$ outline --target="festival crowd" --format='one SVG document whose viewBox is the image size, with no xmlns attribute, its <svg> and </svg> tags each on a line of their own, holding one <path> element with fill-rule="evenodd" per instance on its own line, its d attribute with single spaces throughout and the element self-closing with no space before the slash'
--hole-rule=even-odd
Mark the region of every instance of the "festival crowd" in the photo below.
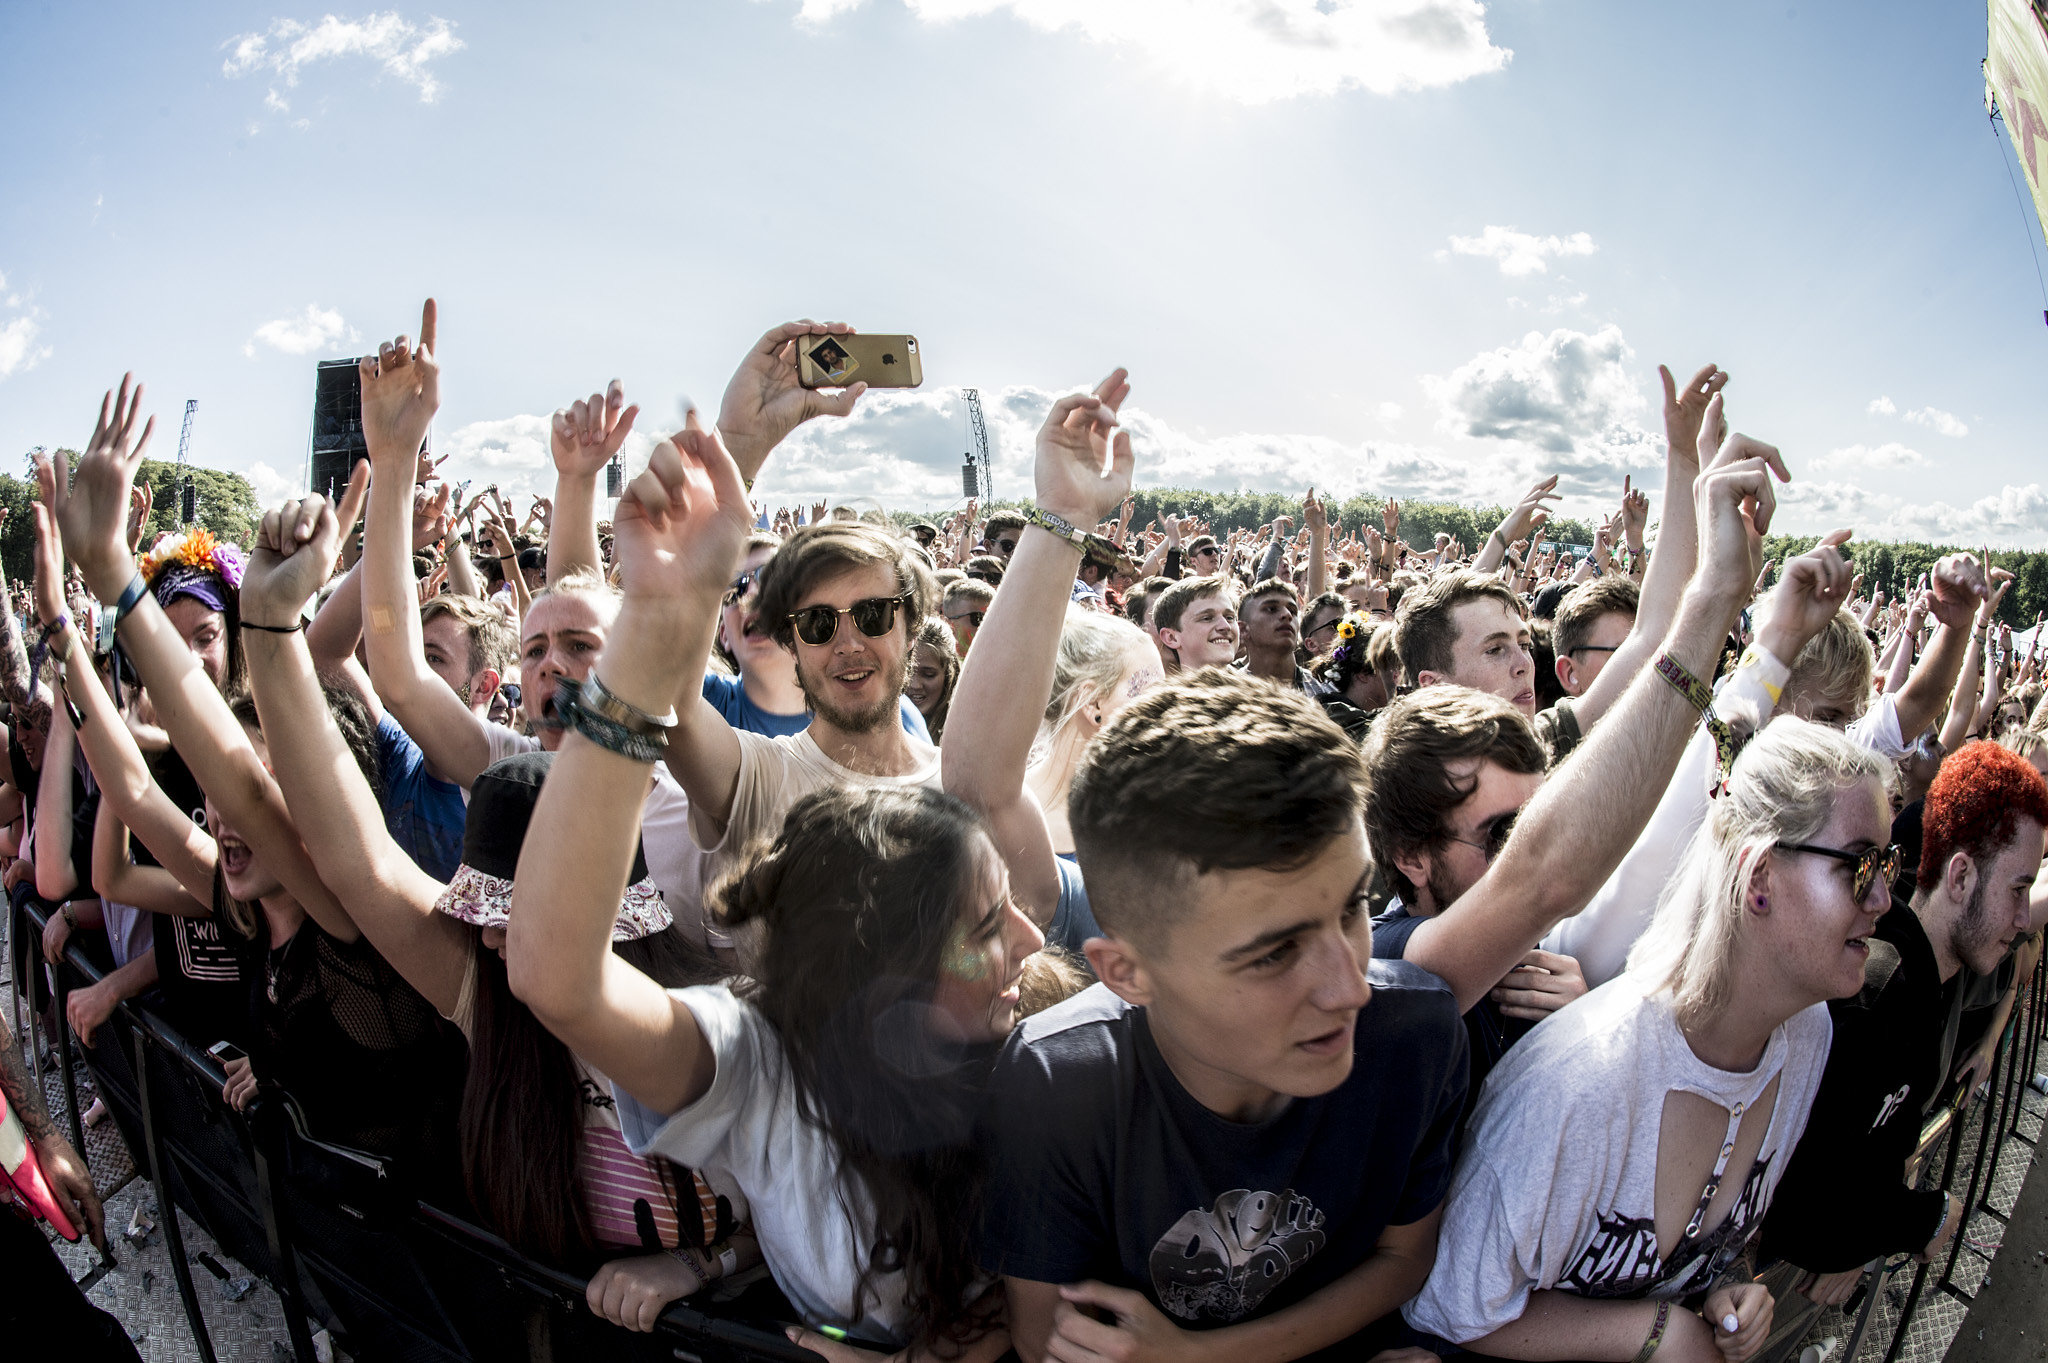
<svg viewBox="0 0 2048 1363">
<path fill-rule="evenodd" d="M 641 1332 L 678 1299 L 735 1301 L 826 1358 L 1092 1360 L 1748 1359 L 1791 1293 L 1839 1305 L 1884 1256 L 1941 1254 L 1963 1209 L 1904 1178 L 1924 1117 L 1983 1077 L 2048 910 L 2034 886 L 2048 832 L 2048 718 L 2040 660 L 1993 623 L 2010 575 L 1957 553 L 1901 601 L 1862 591 L 1838 531 L 1782 565 L 1760 561 L 1788 462 L 1727 424 L 1719 368 L 1665 383 L 1662 499 L 1631 487 L 1584 558 L 1543 538 L 1559 479 L 1540 480 L 1482 545 L 1404 543 L 1395 501 L 1375 524 L 1337 525 L 1312 491 L 1294 519 L 1220 535 L 1190 516 L 1134 526 L 1124 370 L 1046 413 L 1027 507 L 911 524 L 841 506 L 761 507 L 749 489 L 797 425 L 853 411 L 864 390 L 801 387 L 796 352 L 849 327 L 797 322 L 770 330 L 746 356 L 715 415 L 690 412 L 603 520 L 598 484 L 640 416 L 617 382 L 553 415 L 554 492 L 529 511 L 442 483 L 426 446 L 442 370 L 432 301 L 419 328 L 360 361 L 365 459 L 340 497 L 277 506 L 245 548 L 194 530 L 145 543 L 143 388 L 123 378 L 76 464 L 41 462 L 34 577 L 0 619 L 11 770 L 0 790 L 7 878 L 53 905 L 43 956 L 78 946 L 105 968 L 61 1019 L 90 1048 L 121 1001 L 141 998 L 202 1049 L 225 1041 L 228 1106 L 281 1089 L 321 1140 L 374 1153 L 529 1256 L 587 1278 L 590 1311 Z M 0 1079 L 60 1200 L 103 1238 L 92 1179 L 10 1043 Z M 119 1327 L 66 1284 L 7 1293 L 0 1317 L 75 1320 L 74 1357 L 135 1357 Z M 12 1283 L 61 1272 L 29 1221 L 0 1213 Z"/>
</svg>

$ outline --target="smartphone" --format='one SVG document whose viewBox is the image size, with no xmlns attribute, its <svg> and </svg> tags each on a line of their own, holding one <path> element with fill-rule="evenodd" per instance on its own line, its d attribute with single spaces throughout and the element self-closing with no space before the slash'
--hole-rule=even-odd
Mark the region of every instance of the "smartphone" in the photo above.
<svg viewBox="0 0 2048 1363">
<path fill-rule="evenodd" d="M 862 380 L 871 388 L 914 388 L 922 385 L 921 360 L 917 339 L 910 335 L 840 335 L 806 336 L 798 340 L 799 384 L 805 388 L 843 387 Z"/>
<path fill-rule="evenodd" d="M 231 1042 L 223 1040 L 208 1048 L 208 1054 L 223 1063 L 246 1058 L 246 1052 Z"/>
</svg>

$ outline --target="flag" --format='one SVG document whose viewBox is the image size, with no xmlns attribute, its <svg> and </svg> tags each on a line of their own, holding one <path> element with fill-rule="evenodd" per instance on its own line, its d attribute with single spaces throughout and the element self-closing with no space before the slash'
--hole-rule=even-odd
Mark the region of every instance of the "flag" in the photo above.
<svg viewBox="0 0 2048 1363">
<path fill-rule="evenodd" d="M 2001 112 L 2034 200 L 2038 225 L 2048 236 L 2048 28 L 2029 0 L 1988 0 L 1988 46 L 1985 70 L 1988 91 Z"/>
</svg>

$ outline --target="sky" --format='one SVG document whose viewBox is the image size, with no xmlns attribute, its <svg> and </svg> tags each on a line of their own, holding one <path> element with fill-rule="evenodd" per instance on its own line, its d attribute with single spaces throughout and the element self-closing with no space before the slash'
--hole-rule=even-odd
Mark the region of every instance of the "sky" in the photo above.
<svg viewBox="0 0 2048 1363">
<path fill-rule="evenodd" d="M 753 339 L 779 321 L 810 316 L 919 337 L 924 386 L 868 396 L 850 420 L 812 423 L 776 453 L 755 488 L 768 503 L 861 495 L 925 511 L 959 501 L 967 386 L 987 405 L 998 497 L 1029 495 L 1031 435 L 1053 397 L 1128 366 L 1140 484 L 1510 503 L 1537 477 L 1557 472 L 1572 515 L 1611 510 L 1627 477 L 1662 486 L 1661 361 L 1683 376 L 1709 360 L 1727 368 L 1733 424 L 1782 448 L 1793 472 L 1775 528 L 2048 549 L 2048 347 L 2039 226 L 2013 195 L 2011 151 L 1985 117 L 1980 4 L 1591 0 L 725 0 L 576 7 L 508 2 L 332 11 L 279 2 L 175 6 L 11 1 L 0 7 L 0 467 L 36 446 L 83 445 L 104 390 L 130 368 L 148 384 L 160 458 L 173 457 L 184 400 L 198 399 L 191 459 L 246 473 L 267 501 L 304 486 L 316 361 L 374 349 L 439 299 L 444 402 L 432 437 L 451 477 L 545 493 L 547 413 L 617 377 L 643 409 L 639 456 L 693 398 L 710 409 Z"/>
</svg>

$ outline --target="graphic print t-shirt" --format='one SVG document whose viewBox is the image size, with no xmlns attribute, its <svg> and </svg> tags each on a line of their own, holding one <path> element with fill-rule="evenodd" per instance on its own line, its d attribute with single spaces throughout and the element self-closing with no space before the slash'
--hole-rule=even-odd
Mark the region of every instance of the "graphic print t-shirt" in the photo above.
<svg viewBox="0 0 2048 1363">
<path fill-rule="evenodd" d="M 1403 1313 L 1415 1328 L 1464 1344 L 1520 1319 L 1534 1290 L 1561 1289 L 1588 1298 L 1676 1300 L 1704 1290 L 1725 1274 L 1760 1225 L 1806 1121 L 1827 1060 L 1832 1029 L 1826 1004 L 1808 1007 L 1774 1030 L 1759 1064 L 1745 1074 L 1718 1070 L 1695 1057 L 1678 1027 L 1666 993 L 1649 993 L 1642 977 L 1626 973 L 1542 1022 L 1494 1068 L 1470 1124 L 1446 1206 L 1434 1271 Z M 1779 1082 L 1771 1119 L 1751 1169 L 1729 1166 L 1724 1177 L 1742 1181 L 1737 1201 L 1724 1222 L 1661 1255 L 1655 1225 L 1658 1139 L 1667 1092 L 1693 1093 L 1730 1110 L 1756 1102 L 1775 1079 Z"/>
<path fill-rule="evenodd" d="M 1183 1328 L 1210 1328 L 1270 1314 L 1329 1284 L 1365 1260 L 1387 1226 L 1410 1224 L 1435 1210 L 1448 1187 L 1454 1126 L 1464 1097 L 1467 1041 L 1454 998 L 1435 976 L 1405 963 L 1373 960 L 1367 970 L 1374 994 L 1358 1019 L 1352 1074 L 1336 1091 L 1292 1102 L 1276 1117 L 1257 1123 L 1232 1122 L 1203 1107 L 1179 1084 L 1157 1048 L 1145 1015 L 1100 984 L 1028 1020 L 1012 1035 L 993 1077 L 982 1137 L 991 1169 L 981 1262 L 990 1272 L 1061 1285 L 1092 1278 L 1140 1290 Z"/>
</svg>

